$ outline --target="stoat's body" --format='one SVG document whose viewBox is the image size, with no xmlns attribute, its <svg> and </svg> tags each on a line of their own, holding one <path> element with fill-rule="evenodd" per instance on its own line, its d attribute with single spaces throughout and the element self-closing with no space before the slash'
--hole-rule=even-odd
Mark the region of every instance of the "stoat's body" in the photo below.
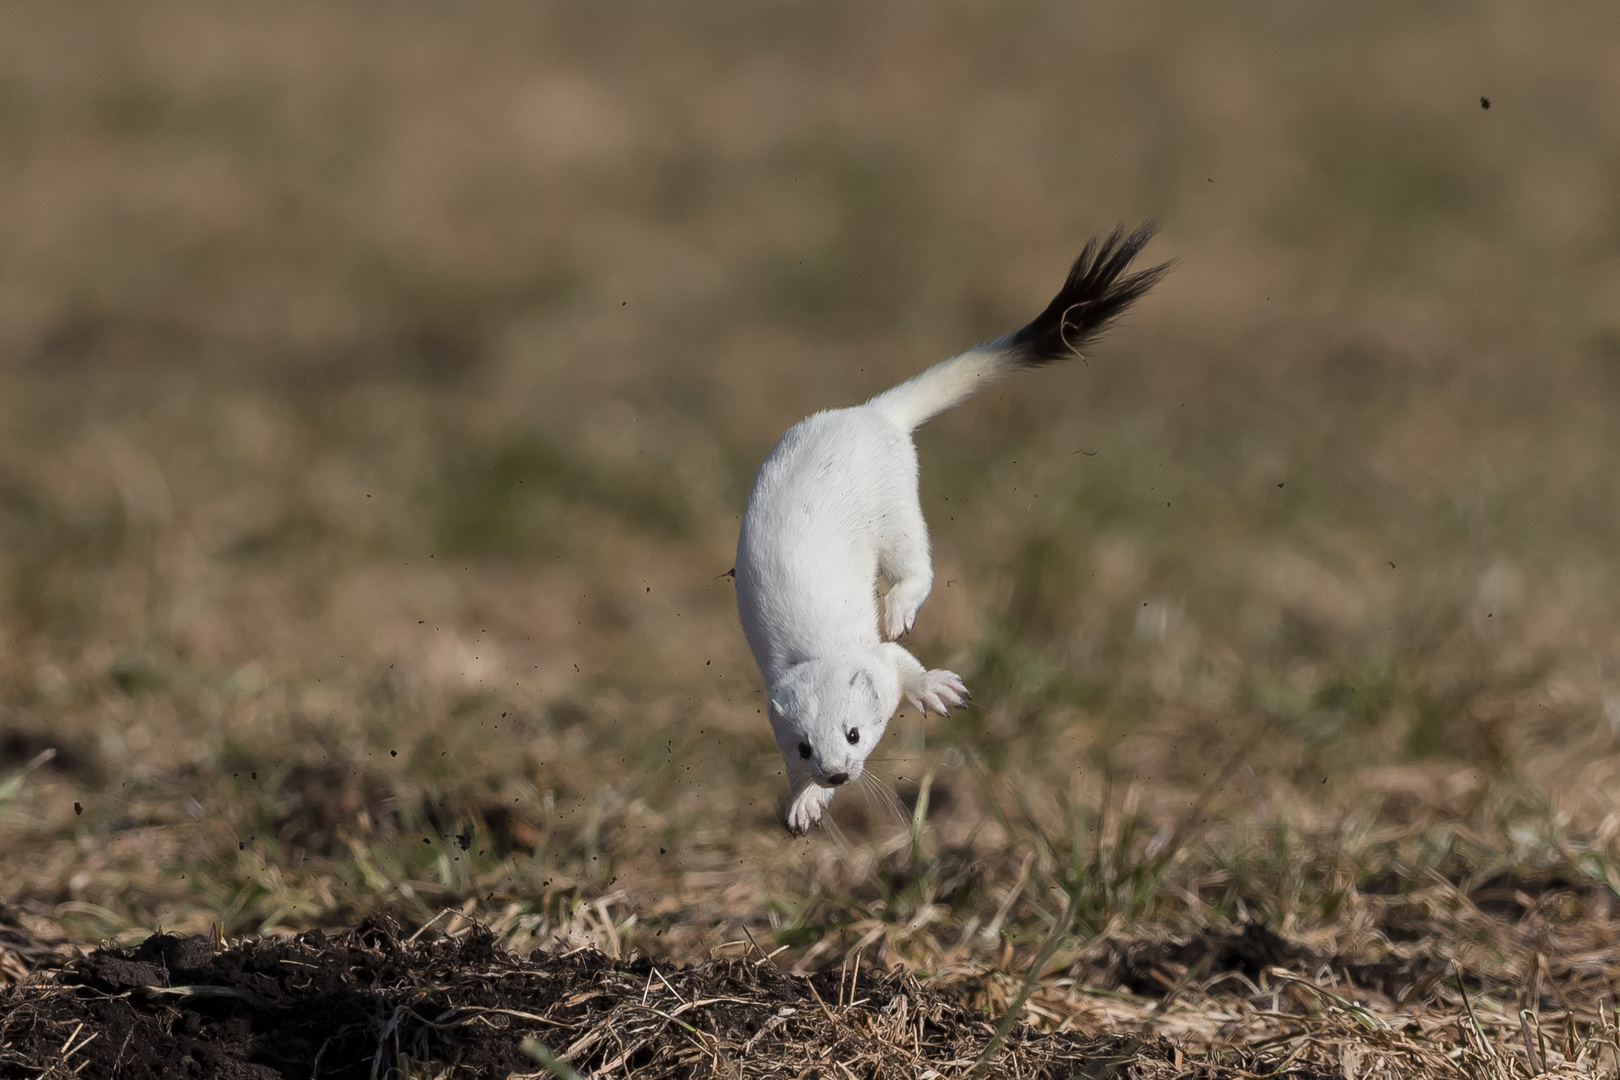
<svg viewBox="0 0 1620 1080">
<path fill-rule="evenodd" d="M 928 537 L 918 495 L 918 464 L 911 433 L 917 426 L 1006 374 L 1070 357 L 1163 276 L 1165 265 L 1126 276 L 1128 265 L 1152 235 L 1152 225 L 1087 243 L 1062 289 L 1041 315 L 1022 329 L 941 362 L 860 406 L 818 413 L 791 427 L 761 464 L 742 524 L 736 563 L 737 598 L 743 628 L 766 685 L 771 723 L 794 789 L 785 824 L 799 834 L 819 820 L 837 787 L 856 779 L 903 697 L 924 712 L 962 705 L 969 695 L 959 675 L 926 668 L 894 640 L 910 629 L 933 584 Z M 888 585 L 879 613 L 875 587 L 880 576 Z"/>
</svg>

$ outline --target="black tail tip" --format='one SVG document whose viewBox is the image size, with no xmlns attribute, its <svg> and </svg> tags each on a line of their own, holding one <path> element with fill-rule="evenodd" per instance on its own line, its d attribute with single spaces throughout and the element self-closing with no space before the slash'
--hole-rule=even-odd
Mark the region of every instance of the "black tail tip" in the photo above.
<svg viewBox="0 0 1620 1080">
<path fill-rule="evenodd" d="M 1061 290 L 1040 315 L 1007 339 L 1006 344 L 1017 353 L 1021 362 L 1033 366 L 1081 355 L 1081 349 L 1098 337 L 1117 316 L 1148 292 L 1174 265 L 1171 261 L 1127 275 L 1131 263 L 1157 232 L 1157 222 L 1149 220 L 1127 234 L 1121 225 L 1104 237 L 1094 237 L 1088 241 L 1073 265 Z"/>
</svg>

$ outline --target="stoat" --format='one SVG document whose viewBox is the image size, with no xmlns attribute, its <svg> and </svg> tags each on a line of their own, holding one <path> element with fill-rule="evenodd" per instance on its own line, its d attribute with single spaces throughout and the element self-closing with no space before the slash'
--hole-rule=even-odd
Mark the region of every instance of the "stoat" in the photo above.
<svg viewBox="0 0 1620 1080">
<path fill-rule="evenodd" d="M 793 789 L 784 824 L 798 836 L 817 823 L 838 787 L 856 780 L 903 697 L 924 713 L 964 705 L 970 694 L 957 673 L 926 668 L 895 640 L 910 630 L 933 584 L 928 535 L 919 500 L 917 456 L 910 432 L 1002 376 L 1080 355 L 1080 350 L 1163 276 L 1170 264 L 1127 274 L 1128 266 L 1156 231 L 1150 222 L 1126 236 L 1122 229 L 1087 243 L 1054 300 L 1027 326 L 950 358 L 858 406 L 816 413 L 790 428 L 761 464 L 751 491 L 738 542 L 735 581 L 741 623 L 766 685 L 770 721 Z M 880 576 L 888 586 L 879 605 L 876 588 Z"/>
</svg>

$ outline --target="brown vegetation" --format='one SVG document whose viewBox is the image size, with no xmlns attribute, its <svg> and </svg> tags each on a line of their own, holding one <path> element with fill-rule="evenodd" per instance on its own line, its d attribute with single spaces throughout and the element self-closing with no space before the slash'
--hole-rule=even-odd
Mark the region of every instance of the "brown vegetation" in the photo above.
<svg viewBox="0 0 1620 1080">
<path fill-rule="evenodd" d="M 156 931 L 219 936 L 199 979 L 248 949 L 291 958 L 319 927 L 349 950 L 388 950 L 346 930 L 373 916 L 420 928 L 388 993 L 477 942 L 482 963 L 616 986 L 654 966 L 678 988 L 734 979 L 776 1002 L 859 970 L 875 995 L 958 1018 L 903 1066 L 957 1072 L 1037 972 L 1017 1016 L 1059 1042 L 1013 1031 L 1001 1069 L 1103 1073 L 1612 1074 L 1620 861 L 1620 440 L 1620 138 L 1614 7 L 1269 11 L 933 5 L 248 6 L 14 6 L 0 13 L 0 963 L 11 1016 L 30 1009 L 72 1072 L 86 949 L 136 949 Z M 1085 365 L 1022 377 L 922 430 L 919 450 L 939 576 L 914 645 L 975 689 L 975 708 L 940 723 L 902 715 L 875 763 L 896 797 L 841 793 L 833 814 L 844 839 L 786 840 L 776 823 L 782 783 L 725 576 L 751 471 L 780 430 L 810 410 L 855 401 L 1032 313 L 1089 234 L 1156 215 L 1176 270 Z M 558 1052 L 603 1024 L 646 1035 L 646 1069 L 750 1068 L 720 1013 L 644 1032 L 620 997 L 555 1015 Z M 884 1016 L 826 995 L 827 1027 L 803 1049 L 874 1073 Z M 411 1038 L 365 1045 L 424 1074 L 453 1067 L 412 1056 L 471 1021 L 420 1010 Z M 161 1028 L 203 1006 L 132 987 L 117 1007 Z M 605 1042 L 574 1063 L 605 1067 Z"/>
</svg>

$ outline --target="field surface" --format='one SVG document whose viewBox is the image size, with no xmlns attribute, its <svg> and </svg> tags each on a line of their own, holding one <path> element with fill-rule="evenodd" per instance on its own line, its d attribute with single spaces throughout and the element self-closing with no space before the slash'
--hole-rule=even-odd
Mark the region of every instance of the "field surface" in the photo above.
<svg viewBox="0 0 1620 1080">
<path fill-rule="evenodd" d="M 1614 4 L 1216 8 L 944 3 L 468 5 L 153 2 L 0 6 L 0 1076 L 895 1076 L 1521 1078 L 1620 1075 L 1620 10 Z M 901 713 L 871 761 L 874 783 L 837 796 L 829 829 L 789 840 L 779 824 L 785 786 L 727 575 L 752 471 L 784 428 L 814 410 L 857 402 L 1038 312 L 1089 235 L 1155 217 L 1172 272 L 1086 359 L 1003 383 L 918 432 L 937 583 L 909 643 L 928 664 L 962 673 L 975 703 L 945 719 Z"/>
</svg>

